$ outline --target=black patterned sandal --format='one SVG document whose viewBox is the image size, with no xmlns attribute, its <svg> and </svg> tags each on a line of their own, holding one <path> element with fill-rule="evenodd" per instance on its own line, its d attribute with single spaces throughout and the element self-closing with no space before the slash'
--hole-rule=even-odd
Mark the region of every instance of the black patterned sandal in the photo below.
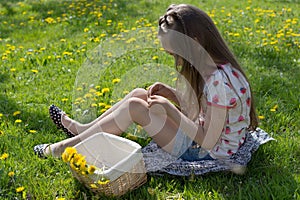
<svg viewBox="0 0 300 200">
<path fill-rule="evenodd" d="M 50 117 L 54 123 L 57 127 L 58 129 L 62 129 L 65 134 L 70 138 L 75 136 L 75 134 L 74 134 L 67 129 L 67 128 L 63 126 L 62 121 L 62 115 L 66 113 L 64 112 L 56 106 L 55 105 L 51 105 L 49 108 L 49 111 Z"/>
<path fill-rule="evenodd" d="M 34 153 L 39 157 L 42 158 L 46 158 L 47 156 L 45 153 L 45 149 L 51 144 L 41 144 L 34 146 L 33 151 L 34 149 Z"/>
</svg>

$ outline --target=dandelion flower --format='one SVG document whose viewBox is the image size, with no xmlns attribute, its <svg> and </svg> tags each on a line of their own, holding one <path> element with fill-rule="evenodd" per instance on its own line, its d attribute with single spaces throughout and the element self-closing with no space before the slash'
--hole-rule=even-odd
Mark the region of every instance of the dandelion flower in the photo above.
<svg viewBox="0 0 300 200">
<path fill-rule="evenodd" d="M 17 119 L 16 121 L 15 119 L 15 123 L 21 123 L 23 121 L 21 119 Z"/>
<path fill-rule="evenodd" d="M 38 131 L 34 130 L 29 130 L 29 133 L 36 133 Z"/>
<path fill-rule="evenodd" d="M 116 84 L 114 83 L 119 83 L 121 80 L 122 79 L 116 78 L 112 80 L 112 83 Z"/>
<path fill-rule="evenodd" d="M 63 97 L 62 102 L 67 102 L 68 100 L 68 98 L 64 98 Z"/>
<path fill-rule="evenodd" d="M 95 172 L 96 168 L 94 165 L 90 165 L 88 168 L 88 172 L 89 174 L 93 174 Z"/>
<path fill-rule="evenodd" d="M 34 69 L 32 69 L 31 72 L 36 73 L 34 74 L 38 73 L 38 70 Z"/>
<path fill-rule="evenodd" d="M 17 188 L 16 189 L 17 194 L 18 193 L 24 191 L 25 188 L 22 186 Z"/>
<path fill-rule="evenodd" d="M 266 118 L 265 117 L 261 115 L 257 117 L 261 120 Z"/>
<path fill-rule="evenodd" d="M 12 177 L 16 174 L 12 171 L 10 171 L 8 174 L 9 177 Z"/>
<path fill-rule="evenodd" d="M 96 184 L 90 184 L 90 187 L 93 189 L 97 189 L 98 188 Z"/>
<path fill-rule="evenodd" d="M 5 153 L 4 153 L 0 156 L 0 160 L 4 160 L 8 158 L 9 154 Z"/>
<path fill-rule="evenodd" d="M 110 180 L 104 177 L 103 176 L 100 180 L 99 179 L 97 183 L 101 185 L 104 185 L 109 183 L 110 181 Z"/>
<path fill-rule="evenodd" d="M 64 162 L 69 162 L 71 158 L 72 158 L 75 153 L 77 153 L 77 150 L 73 147 L 67 147 L 62 155 L 62 158 Z"/>
<path fill-rule="evenodd" d="M 21 111 L 15 111 L 13 114 L 13 116 L 15 116 L 21 114 Z"/>
<path fill-rule="evenodd" d="M 108 88 L 104 88 L 100 91 L 103 93 L 109 92 L 111 90 Z"/>
</svg>

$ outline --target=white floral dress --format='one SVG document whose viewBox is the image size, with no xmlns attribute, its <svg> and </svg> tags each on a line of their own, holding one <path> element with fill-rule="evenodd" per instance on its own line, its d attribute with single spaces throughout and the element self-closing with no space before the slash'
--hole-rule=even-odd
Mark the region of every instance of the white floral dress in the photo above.
<svg viewBox="0 0 300 200">
<path fill-rule="evenodd" d="M 210 155 L 214 158 L 224 158 L 229 157 L 233 154 L 237 152 L 240 147 L 244 142 L 246 137 L 247 128 L 250 123 L 250 117 L 251 95 L 250 88 L 248 83 L 244 76 L 237 70 L 233 68 L 230 64 L 226 64 L 218 66 L 218 70 L 213 73 L 206 82 L 204 89 L 204 93 L 207 105 L 214 106 L 223 107 L 228 110 L 225 125 L 223 129 L 220 137 L 217 143 L 214 147 L 210 152 Z"/>
</svg>

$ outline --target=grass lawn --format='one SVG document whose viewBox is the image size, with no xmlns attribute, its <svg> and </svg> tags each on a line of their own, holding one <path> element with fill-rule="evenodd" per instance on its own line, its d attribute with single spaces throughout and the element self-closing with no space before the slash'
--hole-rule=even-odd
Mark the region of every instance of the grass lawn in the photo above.
<svg viewBox="0 0 300 200">
<path fill-rule="evenodd" d="M 172 58 L 159 49 L 155 34 L 158 19 L 165 11 L 169 4 L 182 2 L 178 0 L 159 1 L 155 0 L 130 1 L 120 0 L 72 0 L 68 1 L 50 0 L 41 1 L 33 0 L 6 1 L 0 0 L 0 189 L 0 199 L 106 199 L 93 194 L 72 177 L 68 167 L 61 159 L 39 159 L 33 152 L 33 146 L 40 143 L 53 143 L 65 138 L 64 134 L 56 129 L 49 117 L 48 108 L 52 103 L 62 108 L 73 117 L 81 120 L 82 112 L 89 108 L 88 116 L 91 118 L 101 114 L 131 89 L 137 86 L 146 87 L 158 78 L 171 84 L 174 80 L 174 70 L 165 66 L 173 66 Z M 192 179 L 168 176 L 161 177 L 149 176 L 148 182 L 141 187 L 125 195 L 122 199 L 300 199 L 300 98 L 299 94 L 300 78 L 300 18 L 299 0 L 267 0 L 225 1 L 187 0 L 186 2 L 202 8 L 212 17 L 224 37 L 244 68 L 252 84 L 261 127 L 277 140 L 260 147 L 251 160 L 244 175 L 236 175 L 228 172 L 212 173 Z M 134 134 L 135 129 L 130 129 L 127 134 Z M 93 50 L 101 44 L 100 52 Z M 99 68 L 93 67 L 100 62 Z"/>
</svg>

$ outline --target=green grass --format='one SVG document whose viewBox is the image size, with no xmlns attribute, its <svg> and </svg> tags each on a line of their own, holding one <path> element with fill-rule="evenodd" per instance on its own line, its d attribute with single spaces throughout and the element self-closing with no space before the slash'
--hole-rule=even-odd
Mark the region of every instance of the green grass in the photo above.
<svg viewBox="0 0 300 200">
<path fill-rule="evenodd" d="M 86 85 L 81 82 L 74 86 L 78 78 L 77 71 L 85 67 L 85 60 L 90 51 L 109 38 L 118 42 L 116 34 L 127 32 L 134 32 L 133 28 L 143 28 L 156 27 L 158 17 L 164 13 L 168 5 L 179 1 L 123 1 L 96 0 L 60 1 L 56 0 L 40 1 L 31 0 L 23 1 L 1 1 L 0 2 L 0 95 L 0 168 L 0 199 L 53 199 L 57 198 L 74 199 L 92 199 L 101 198 L 94 195 L 73 178 L 69 171 L 68 166 L 59 159 L 38 159 L 32 151 L 33 146 L 40 143 L 58 142 L 66 137 L 54 127 L 48 115 L 48 105 L 56 104 L 72 115 L 77 116 L 71 104 L 77 101 L 72 97 L 75 90 Z M 249 164 L 245 175 L 239 176 L 228 172 L 212 173 L 192 179 L 169 176 L 159 177 L 150 175 L 145 185 L 125 195 L 122 199 L 300 199 L 300 126 L 299 79 L 300 75 L 299 1 L 263 1 L 259 0 L 245 1 L 201 1 L 189 0 L 185 2 L 200 7 L 211 15 L 227 42 L 242 64 L 252 84 L 258 113 L 261 119 L 260 126 L 276 139 L 260 147 Z M 99 115 L 112 100 L 117 100 L 122 90 L 116 94 L 112 91 L 117 88 L 111 81 L 116 78 L 121 78 L 120 84 L 125 90 L 133 88 L 136 79 L 123 83 L 121 76 L 129 71 L 147 63 L 161 63 L 172 66 L 172 58 L 153 48 L 149 50 L 127 52 L 116 59 L 105 58 L 111 62 L 104 69 L 101 79 L 97 81 L 89 103 L 104 103 L 94 108 L 94 114 Z M 110 88 L 109 92 L 100 94 L 103 88 Z M 138 86 L 146 87 L 153 79 Z M 17 187 L 24 187 L 23 192 L 16 192 Z M 142 68 L 148 76 L 147 65 Z M 9 176 L 9 172 L 14 172 L 13 176 Z M 4 159 L 5 152 L 9 156 Z"/>
</svg>

